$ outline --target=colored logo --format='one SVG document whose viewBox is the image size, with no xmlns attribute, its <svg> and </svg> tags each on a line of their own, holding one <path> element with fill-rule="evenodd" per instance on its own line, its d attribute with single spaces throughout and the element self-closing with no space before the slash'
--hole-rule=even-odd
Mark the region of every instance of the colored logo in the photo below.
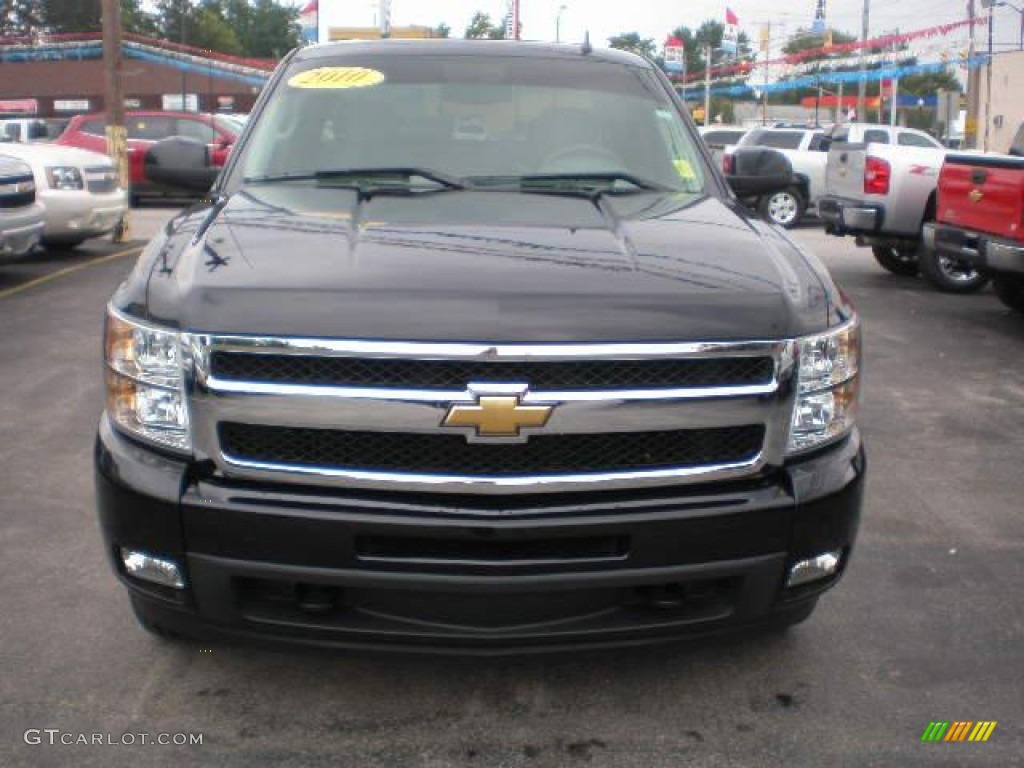
<svg viewBox="0 0 1024 768">
<path fill-rule="evenodd" d="M 522 395 L 512 394 L 484 394 L 474 390 L 476 402 L 472 404 L 455 403 L 451 405 L 442 423 L 444 427 L 464 427 L 474 428 L 476 437 L 509 438 L 519 438 L 523 429 L 543 427 L 548 421 L 554 409 L 554 405 L 522 405 Z"/>
<path fill-rule="evenodd" d="M 921 737 L 921 742 L 960 742 L 964 741 L 983 742 L 988 740 L 997 725 L 997 721 L 931 721 Z"/>
<path fill-rule="evenodd" d="M 977 203 L 982 200 L 984 196 L 984 192 L 979 189 L 974 189 L 969 192 L 968 197 L 972 203 Z"/>
</svg>

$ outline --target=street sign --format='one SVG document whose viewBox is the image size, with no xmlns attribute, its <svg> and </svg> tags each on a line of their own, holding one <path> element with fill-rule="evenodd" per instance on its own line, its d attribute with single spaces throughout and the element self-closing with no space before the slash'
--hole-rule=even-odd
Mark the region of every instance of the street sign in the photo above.
<svg viewBox="0 0 1024 768">
<path fill-rule="evenodd" d="M 680 73 L 685 71 L 685 48 L 683 42 L 675 37 L 669 37 L 666 41 L 664 47 L 664 58 L 666 71 L 673 73 Z"/>
</svg>

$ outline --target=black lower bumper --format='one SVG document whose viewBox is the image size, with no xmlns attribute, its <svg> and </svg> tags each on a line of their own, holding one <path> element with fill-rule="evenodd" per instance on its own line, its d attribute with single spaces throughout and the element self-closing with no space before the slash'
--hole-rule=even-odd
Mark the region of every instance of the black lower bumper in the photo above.
<svg viewBox="0 0 1024 768">
<path fill-rule="evenodd" d="M 925 247 L 938 253 L 948 255 L 970 264 L 976 268 L 991 273 L 1005 273 L 1024 276 L 1024 243 L 1001 238 L 949 225 L 930 223 L 925 225 L 923 232 Z"/>
<path fill-rule="evenodd" d="M 818 201 L 818 214 L 825 224 L 827 233 L 841 236 L 850 235 L 858 235 L 867 236 L 876 235 L 881 231 L 885 217 L 885 212 L 882 206 L 831 196 L 825 196 Z"/>
<path fill-rule="evenodd" d="M 857 433 L 828 451 L 751 482 L 650 492 L 517 497 L 502 500 L 348 492 L 232 483 L 212 476 L 200 477 L 183 462 L 158 455 L 119 436 L 104 421 L 97 444 L 97 482 L 100 516 L 108 553 L 141 618 L 175 632 L 211 639 L 245 637 L 339 647 L 470 653 L 519 652 L 638 642 L 735 629 L 804 612 L 841 574 L 791 590 L 784 587 L 792 563 L 830 550 L 844 552 L 844 567 L 857 531 L 865 468 Z M 155 588 L 125 575 L 118 554 L 123 546 L 175 560 L 185 569 L 186 589 Z"/>
</svg>

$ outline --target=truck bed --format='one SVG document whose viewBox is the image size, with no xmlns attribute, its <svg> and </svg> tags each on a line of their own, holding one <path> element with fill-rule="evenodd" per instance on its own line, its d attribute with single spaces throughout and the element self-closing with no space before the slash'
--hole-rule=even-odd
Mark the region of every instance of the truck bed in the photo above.
<svg viewBox="0 0 1024 768">
<path fill-rule="evenodd" d="M 950 154 L 942 171 L 938 194 L 938 222 L 981 233 L 994 235 L 1024 242 L 1024 158 L 999 155 L 965 154 Z"/>
</svg>

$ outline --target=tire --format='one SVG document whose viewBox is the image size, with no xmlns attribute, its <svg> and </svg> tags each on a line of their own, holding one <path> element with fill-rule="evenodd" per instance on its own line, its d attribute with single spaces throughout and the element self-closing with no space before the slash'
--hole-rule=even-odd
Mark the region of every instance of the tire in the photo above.
<svg viewBox="0 0 1024 768">
<path fill-rule="evenodd" d="M 807 204 L 800 190 L 796 187 L 790 187 L 785 190 L 761 197 L 758 201 L 758 210 L 763 218 L 786 229 L 791 229 L 799 224 L 806 210 Z"/>
<path fill-rule="evenodd" d="M 921 273 L 929 283 L 940 291 L 956 294 L 970 294 L 981 290 L 990 282 L 989 276 L 966 263 L 948 255 L 922 249 L 919 260 Z"/>
<path fill-rule="evenodd" d="M 1024 315 L 1024 276 L 1010 276 L 1002 275 L 993 278 L 993 285 L 996 295 L 1004 305 Z"/>
<path fill-rule="evenodd" d="M 898 246 L 872 246 L 872 252 L 877 262 L 885 269 L 893 274 L 910 277 L 916 276 L 919 272 L 918 247 Z"/>
</svg>

